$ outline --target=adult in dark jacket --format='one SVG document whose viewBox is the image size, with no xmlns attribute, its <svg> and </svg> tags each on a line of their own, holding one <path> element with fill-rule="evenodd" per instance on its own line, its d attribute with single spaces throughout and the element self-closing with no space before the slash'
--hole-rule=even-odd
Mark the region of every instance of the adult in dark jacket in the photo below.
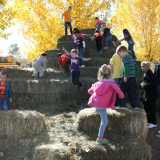
<svg viewBox="0 0 160 160">
<path fill-rule="evenodd" d="M 149 128 L 157 127 L 156 116 L 156 91 L 157 93 L 156 84 L 156 79 L 153 73 L 150 69 L 150 63 L 145 61 L 146 62 L 142 62 L 141 65 L 142 70 L 144 73 L 143 77 L 143 81 L 140 85 L 140 86 L 143 90 L 143 102 L 144 108 L 147 114 L 148 125 L 148 129 Z"/>
<path fill-rule="evenodd" d="M 156 78 L 157 82 L 157 86 L 158 96 L 158 114 L 160 117 L 160 64 L 156 66 L 154 74 Z M 160 59 L 159 58 L 159 60 L 160 60 Z"/>
</svg>

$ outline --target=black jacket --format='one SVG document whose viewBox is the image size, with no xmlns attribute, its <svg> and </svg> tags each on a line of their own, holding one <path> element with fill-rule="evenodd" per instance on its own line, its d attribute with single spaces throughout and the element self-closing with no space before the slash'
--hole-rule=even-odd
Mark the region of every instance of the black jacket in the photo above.
<svg viewBox="0 0 160 160">
<path fill-rule="evenodd" d="M 156 101 L 157 93 L 156 79 L 152 71 L 149 69 L 146 73 L 145 77 L 143 77 L 143 81 L 145 84 L 143 89 L 144 91 L 144 96 L 145 98 L 143 99 L 144 101 L 151 100 L 155 99 Z M 141 88 L 141 85 L 140 86 Z"/>
</svg>

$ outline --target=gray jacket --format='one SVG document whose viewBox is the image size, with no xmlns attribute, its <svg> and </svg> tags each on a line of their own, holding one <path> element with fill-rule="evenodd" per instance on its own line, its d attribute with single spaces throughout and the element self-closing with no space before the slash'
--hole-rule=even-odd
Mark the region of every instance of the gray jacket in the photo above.
<svg viewBox="0 0 160 160">
<path fill-rule="evenodd" d="M 36 64 L 41 65 L 45 70 L 47 68 L 46 63 L 46 61 L 44 57 L 43 56 L 39 56 L 41 57 L 35 61 L 37 62 L 33 63 Z"/>
</svg>

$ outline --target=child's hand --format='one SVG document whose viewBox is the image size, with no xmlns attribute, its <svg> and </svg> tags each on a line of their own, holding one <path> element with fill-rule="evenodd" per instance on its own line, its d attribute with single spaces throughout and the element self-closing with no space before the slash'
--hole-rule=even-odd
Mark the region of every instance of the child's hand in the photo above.
<svg viewBox="0 0 160 160">
<path fill-rule="evenodd" d="M 10 98 L 9 97 L 9 102 L 12 103 L 12 99 Z"/>
<path fill-rule="evenodd" d="M 65 48 L 63 46 L 63 51 L 65 51 Z"/>
<path fill-rule="evenodd" d="M 85 52 L 85 48 L 83 48 L 84 53 Z"/>
<path fill-rule="evenodd" d="M 88 58 L 89 62 L 91 59 L 92 58 Z"/>
<path fill-rule="evenodd" d="M 127 81 L 127 77 L 125 77 L 124 80 L 125 84 Z"/>
</svg>

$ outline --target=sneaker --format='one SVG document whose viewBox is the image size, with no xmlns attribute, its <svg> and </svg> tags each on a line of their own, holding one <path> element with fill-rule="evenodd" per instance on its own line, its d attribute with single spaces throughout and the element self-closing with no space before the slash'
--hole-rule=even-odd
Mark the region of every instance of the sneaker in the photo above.
<svg viewBox="0 0 160 160">
<path fill-rule="evenodd" d="M 152 123 L 147 123 L 147 127 L 148 126 Z"/>
<path fill-rule="evenodd" d="M 75 90 L 78 90 L 78 85 L 75 85 Z"/>
<path fill-rule="evenodd" d="M 116 43 L 113 41 L 112 40 L 113 46 L 116 46 Z"/>
<path fill-rule="evenodd" d="M 151 123 L 151 124 L 148 125 L 148 128 L 153 128 L 158 126 L 156 125 L 155 125 Z"/>
<path fill-rule="evenodd" d="M 84 83 L 82 81 L 82 87 L 80 87 L 80 91 L 83 91 L 84 89 Z"/>
<path fill-rule="evenodd" d="M 108 49 L 108 47 L 104 47 L 103 49 Z"/>
<path fill-rule="evenodd" d="M 96 108 L 95 114 L 99 114 L 98 110 Z"/>
<path fill-rule="evenodd" d="M 105 138 L 97 138 L 96 143 L 99 144 L 106 144 L 110 142 L 110 141 Z"/>
<path fill-rule="evenodd" d="M 40 75 L 39 79 L 43 79 L 42 75 L 41 77 Z"/>
<path fill-rule="evenodd" d="M 99 54 L 101 55 L 102 53 L 102 49 L 101 49 Z"/>
<path fill-rule="evenodd" d="M 81 67 L 85 67 L 85 65 L 81 65 L 83 66 L 79 66 Z"/>
</svg>

